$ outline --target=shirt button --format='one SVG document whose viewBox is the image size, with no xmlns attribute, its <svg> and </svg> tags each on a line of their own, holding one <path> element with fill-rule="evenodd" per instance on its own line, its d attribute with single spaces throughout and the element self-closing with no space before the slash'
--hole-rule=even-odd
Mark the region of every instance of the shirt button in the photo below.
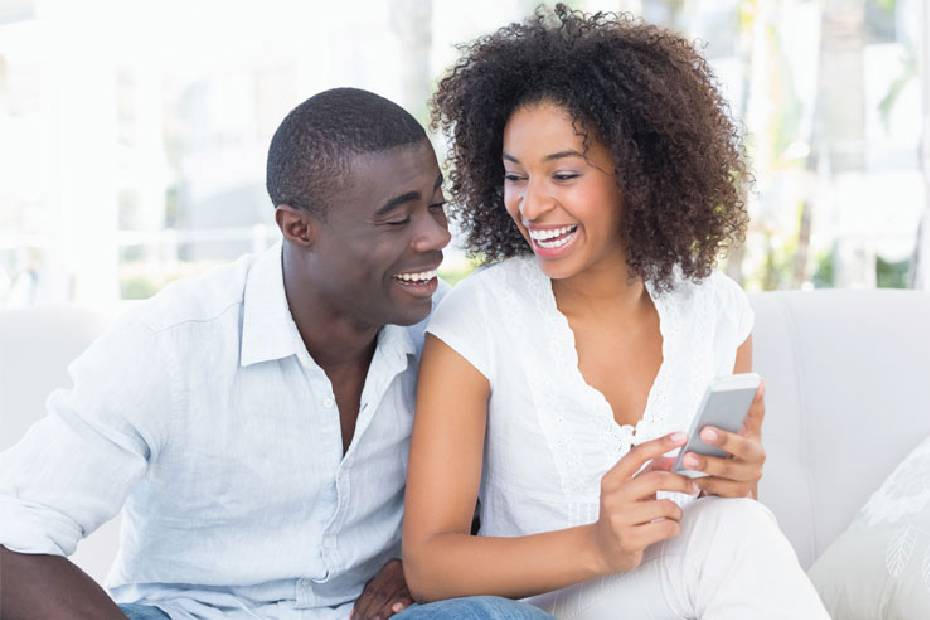
<svg viewBox="0 0 930 620">
<path fill-rule="evenodd" d="M 326 408 L 331 408 L 335 406 L 335 400 L 332 396 L 328 396 L 320 400 L 322 406 Z"/>
</svg>

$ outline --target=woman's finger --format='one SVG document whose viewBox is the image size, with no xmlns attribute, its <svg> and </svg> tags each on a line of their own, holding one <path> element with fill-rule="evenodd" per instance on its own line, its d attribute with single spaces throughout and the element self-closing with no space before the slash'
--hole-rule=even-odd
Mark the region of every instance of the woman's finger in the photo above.
<svg viewBox="0 0 930 620">
<path fill-rule="evenodd" d="M 602 490 L 608 491 L 615 490 L 624 484 L 649 461 L 661 457 L 666 453 L 685 444 L 687 439 L 686 435 L 681 432 L 675 432 L 656 439 L 644 442 L 634 447 L 613 466 L 602 478 Z"/>
<path fill-rule="evenodd" d="M 664 518 L 660 518 L 631 528 L 632 543 L 641 548 L 645 548 L 651 545 L 677 536 L 680 532 L 680 525 L 679 521 Z"/>
<path fill-rule="evenodd" d="M 696 479 L 696 484 L 705 494 L 728 498 L 754 498 L 754 488 L 753 483 L 736 481 L 712 476 Z"/>
<path fill-rule="evenodd" d="M 633 480 L 623 487 L 619 494 L 623 500 L 629 501 L 631 500 L 638 501 L 654 499 L 657 492 L 661 491 L 679 493 L 690 494 L 698 492 L 692 479 L 677 473 L 665 471 L 644 471 L 636 475 Z"/>
<path fill-rule="evenodd" d="M 753 462 L 758 461 L 764 461 L 764 450 L 760 441 L 757 437 L 728 432 L 708 425 L 701 430 L 700 436 L 702 440 L 710 445 L 717 447 L 730 454 L 736 459 Z"/>
<path fill-rule="evenodd" d="M 689 452 L 685 457 L 684 464 L 689 470 L 700 471 L 710 476 L 741 482 L 757 482 L 762 476 L 762 461 L 751 462 L 728 458 L 712 457 Z"/>
<path fill-rule="evenodd" d="M 763 382 L 757 390 L 744 422 L 743 428 L 743 432 L 750 435 L 761 436 L 762 425 L 765 417 L 765 383 Z"/>
<path fill-rule="evenodd" d="M 649 523 L 658 519 L 667 519 L 678 522 L 682 517 L 682 509 L 672 500 L 664 499 L 662 500 L 652 500 L 636 502 L 628 504 L 624 507 L 624 516 L 628 519 L 628 523 L 633 526 Z"/>
</svg>

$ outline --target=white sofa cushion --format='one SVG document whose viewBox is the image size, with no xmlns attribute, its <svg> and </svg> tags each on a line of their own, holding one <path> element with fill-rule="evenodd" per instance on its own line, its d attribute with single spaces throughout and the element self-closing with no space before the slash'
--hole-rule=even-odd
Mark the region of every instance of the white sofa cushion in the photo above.
<svg viewBox="0 0 930 620">
<path fill-rule="evenodd" d="M 826 551 L 812 567 L 809 574 L 832 616 L 849 620 L 906 620 L 930 617 L 930 438 L 927 438 L 902 462 L 858 514 L 852 524 Z"/>
<path fill-rule="evenodd" d="M 769 456 L 760 486 L 760 499 L 772 509 L 806 569 L 850 523 L 858 510 L 894 468 L 930 430 L 930 293 L 887 290 L 830 290 L 811 292 L 774 292 L 751 295 L 756 321 L 753 333 L 754 367 L 767 381 L 767 412 L 762 438 Z"/>
</svg>

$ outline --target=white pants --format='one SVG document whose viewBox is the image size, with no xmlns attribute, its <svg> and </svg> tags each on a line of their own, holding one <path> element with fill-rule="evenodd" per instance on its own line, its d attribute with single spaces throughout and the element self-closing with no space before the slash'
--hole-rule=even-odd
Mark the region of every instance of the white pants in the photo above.
<svg viewBox="0 0 930 620">
<path fill-rule="evenodd" d="M 801 620 L 829 618 L 818 595 L 799 564 L 795 552 L 778 527 L 772 513 L 760 503 L 747 499 L 704 498 L 685 506 L 679 536 L 647 548 L 641 565 L 632 571 L 586 582 L 529 599 L 534 604 L 553 614 L 559 620 L 659 620 L 693 618 L 708 620 L 782 619 Z"/>
</svg>

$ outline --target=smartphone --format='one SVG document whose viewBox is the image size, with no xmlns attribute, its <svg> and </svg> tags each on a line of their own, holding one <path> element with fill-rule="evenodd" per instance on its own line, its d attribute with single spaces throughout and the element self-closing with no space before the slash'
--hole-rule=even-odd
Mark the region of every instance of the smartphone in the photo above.
<svg viewBox="0 0 930 620">
<path fill-rule="evenodd" d="M 689 430 L 687 443 L 679 450 L 673 470 L 677 473 L 693 478 L 706 476 L 704 472 L 687 470 L 681 463 L 686 452 L 693 452 L 708 456 L 727 457 L 728 453 L 701 440 L 699 433 L 705 426 L 712 426 L 730 432 L 740 432 L 757 390 L 761 384 L 761 377 L 754 373 L 744 373 L 715 378 L 706 391 Z"/>
</svg>

